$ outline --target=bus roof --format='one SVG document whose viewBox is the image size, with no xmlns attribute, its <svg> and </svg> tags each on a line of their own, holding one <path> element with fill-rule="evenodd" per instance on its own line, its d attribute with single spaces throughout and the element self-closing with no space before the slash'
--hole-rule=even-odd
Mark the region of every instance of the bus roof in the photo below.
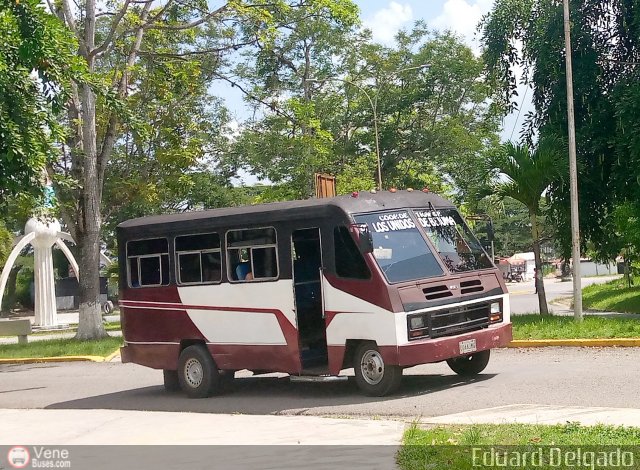
<svg viewBox="0 0 640 470">
<path fill-rule="evenodd" d="M 331 209 L 337 209 L 344 213 L 351 214 L 408 208 L 427 208 L 430 204 L 435 208 L 450 208 L 455 207 L 451 202 L 431 192 L 413 191 L 404 190 L 395 192 L 384 191 L 373 193 L 367 191 L 360 192 L 356 198 L 352 195 L 347 195 L 325 198 L 279 202 L 196 211 L 150 216 L 128 220 L 118 225 L 118 229 L 130 229 L 153 226 L 200 221 L 208 219 L 217 219 L 221 225 L 240 217 L 246 221 L 248 217 L 255 216 L 264 220 L 265 216 L 280 221 L 289 220 L 294 213 L 296 218 L 306 215 L 310 217 L 328 214 Z"/>
</svg>

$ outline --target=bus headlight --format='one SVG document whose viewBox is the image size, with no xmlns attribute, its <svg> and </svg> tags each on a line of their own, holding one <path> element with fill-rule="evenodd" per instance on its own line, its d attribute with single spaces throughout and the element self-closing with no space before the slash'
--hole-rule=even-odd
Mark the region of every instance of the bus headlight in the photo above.
<svg viewBox="0 0 640 470">
<path fill-rule="evenodd" d="M 425 324 L 424 320 L 424 316 L 420 315 L 418 315 L 410 318 L 410 329 L 413 330 L 417 329 L 424 328 Z"/>
<path fill-rule="evenodd" d="M 489 319 L 490 323 L 498 323 L 502 321 L 502 316 L 501 307 L 499 302 L 495 302 L 490 305 L 490 312 Z"/>
<path fill-rule="evenodd" d="M 419 314 L 408 317 L 408 336 L 409 340 L 424 338 L 429 336 L 429 329 L 428 314 Z"/>
</svg>

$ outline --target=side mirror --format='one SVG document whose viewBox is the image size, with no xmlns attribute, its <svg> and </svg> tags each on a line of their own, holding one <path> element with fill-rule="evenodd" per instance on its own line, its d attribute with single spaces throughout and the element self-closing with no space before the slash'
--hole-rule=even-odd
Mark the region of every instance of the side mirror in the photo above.
<svg viewBox="0 0 640 470">
<path fill-rule="evenodd" d="M 358 247 L 362 253 L 373 253 L 373 241 L 371 232 L 370 232 L 367 224 L 352 224 L 348 227 Z"/>
</svg>

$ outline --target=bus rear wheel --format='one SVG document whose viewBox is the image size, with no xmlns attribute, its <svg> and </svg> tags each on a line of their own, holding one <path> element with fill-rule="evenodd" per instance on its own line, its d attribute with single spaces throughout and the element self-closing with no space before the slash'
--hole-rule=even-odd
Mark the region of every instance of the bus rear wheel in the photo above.
<svg viewBox="0 0 640 470">
<path fill-rule="evenodd" d="M 210 353 L 206 347 L 202 345 L 193 345 L 184 349 L 180 355 L 178 363 L 178 376 L 180 385 L 183 391 L 191 398 L 204 398 L 209 396 L 217 391 L 219 383 L 219 376 L 217 367 Z"/>
<path fill-rule="evenodd" d="M 372 396 L 384 396 L 394 391 L 399 387 L 402 377 L 402 367 L 385 364 L 382 356 L 374 343 L 367 342 L 362 344 L 355 350 L 354 361 L 354 365 L 356 382 L 358 386 L 365 395 Z"/>
<path fill-rule="evenodd" d="M 480 373 L 487 367 L 490 357 L 490 350 L 486 350 L 464 356 L 448 359 L 447 363 L 454 372 L 461 376 L 472 376 Z"/>
</svg>

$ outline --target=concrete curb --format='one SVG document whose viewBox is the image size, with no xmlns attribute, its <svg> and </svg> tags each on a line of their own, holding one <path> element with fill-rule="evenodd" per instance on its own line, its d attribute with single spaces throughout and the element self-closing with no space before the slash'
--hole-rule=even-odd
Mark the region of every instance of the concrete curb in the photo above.
<svg viewBox="0 0 640 470">
<path fill-rule="evenodd" d="M 115 350 L 115 351 L 108 355 L 104 357 L 104 362 L 110 362 L 116 357 L 120 355 L 120 348 L 119 348 Z"/>
<path fill-rule="evenodd" d="M 23 364 L 44 363 L 67 362 L 78 362 L 82 361 L 99 362 L 110 362 L 120 353 L 119 348 L 117 350 L 106 356 L 96 356 L 92 355 L 78 356 L 60 356 L 36 358 L 0 358 L 0 364 Z"/>
<path fill-rule="evenodd" d="M 558 339 L 536 340 L 513 340 L 505 347 L 513 348 L 553 347 L 551 346 L 562 347 L 640 347 L 640 338 L 620 338 L 616 339 Z"/>
</svg>

